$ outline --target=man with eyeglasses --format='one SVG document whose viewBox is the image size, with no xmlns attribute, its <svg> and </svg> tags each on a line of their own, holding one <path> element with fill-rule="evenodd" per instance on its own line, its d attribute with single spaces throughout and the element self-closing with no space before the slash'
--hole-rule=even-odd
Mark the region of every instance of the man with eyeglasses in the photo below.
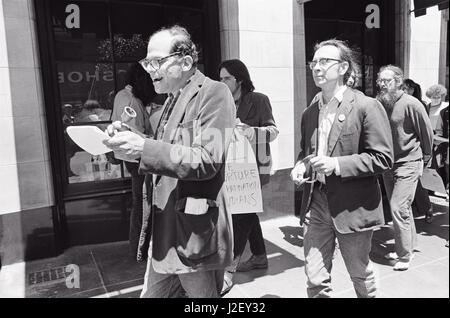
<svg viewBox="0 0 450 318">
<path fill-rule="evenodd" d="M 315 84 L 322 90 L 304 112 L 301 119 L 301 150 L 296 164 L 291 173 L 291 177 L 297 185 L 303 185 L 303 197 L 300 214 L 300 221 L 304 226 L 305 271 L 307 276 L 307 292 L 309 297 L 331 297 L 331 271 L 336 238 L 339 244 L 339 248 L 358 297 L 376 297 L 376 285 L 375 276 L 369 256 L 373 230 L 384 224 L 381 192 L 377 179 L 378 175 L 391 168 L 393 163 L 392 144 L 387 115 L 380 103 L 358 91 L 346 86 L 347 80 L 352 73 L 359 74 L 353 51 L 342 41 L 333 39 L 324 41 L 316 45 L 313 61 L 309 63 Z"/>
<path fill-rule="evenodd" d="M 222 288 L 225 267 L 231 264 L 233 257 L 233 244 L 231 216 L 225 204 L 223 187 L 224 183 L 224 158 L 235 123 L 236 114 L 233 97 L 225 84 L 207 78 L 197 69 L 198 55 L 196 48 L 187 30 L 178 25 L 155 32 L 149 39 L 147 56 L 139 62 L 150 75 L 156 92 L 169 95 L 154 139 L 146 139 L 130 131 L 121 131 L 121 122 L 116 122 L 108 127 L 108 133 L 112 136 L 105 144 L 118 153 L 131 159 L 141 156 L 140 173 L 153 174 L 154 185 L 150 221 L 142 227 L 151 229 L 152 241 L 141 297 L 205 297 L 212 298 L 218 296 Z M 143 232 L 141 237 L 149 237 L 148 233 Z"/>
<path fill-rule="evenodd" d="M 408 269 L 414 256 L 414 251 L 417 247 L 417 236 L 413 214 L 411 206 L 414 198 L 418 181 L 424 167 L 431 158 L 433 143 L 433 129 L 425 108 L 418 99 L 404 93 L 401 88 L 403 83 L 403 72 L 399 67 L 392 65 L 382 66 L 379 72 L 377 82 L 380 90 L 377 97 L 386 109 L 390 122 L 390 127 L 392 132 L 394 149 L 394 167 L 383 175 L 383 179 L 390 205 L 394 230 L 395 246 L 395 252 L 388 253 L 385 257 L 395 261 L 393 269 L 401 271 Z"/>
</svg>

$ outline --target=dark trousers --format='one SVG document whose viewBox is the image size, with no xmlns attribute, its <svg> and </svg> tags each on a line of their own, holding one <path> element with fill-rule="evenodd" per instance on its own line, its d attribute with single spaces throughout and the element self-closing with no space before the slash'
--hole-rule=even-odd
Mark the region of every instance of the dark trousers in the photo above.
<svg viewBox="0 0 450 318">
<path fill-rule="evenodd" d="M 143 187 L 145 179 L 145 175 L 138 175 L 138 165 L 130 166 L 127 162 L 127 168 L 131 175 L 132 187 L 132 207 L 130 216 L 129 239 L 131 257 L 135 259 L 137 254 L 138 249 L 141 230 L 142 226 L 143 210 Z"/>
<path fill-rule="evenodd" d="M 250 244 L 250 249 L 253 255 L 261 255 L 266 254 L 265 246 L 259 219 L 256 213 L 247 213 L 245 214 L 233 214 L 232 217 L 233 224 L 234 242 L 234 258 L 241 256 L 244 251 L 246 243 L 248 239 Z"/>
<path fill-rule="evenodd" d="M 429 197 L 428 190 L 424 189 L 421 184 L 420 179 L 417 184 L 417 186 L 413 203 L 417 209 L 417 211 L 419 215 L 426 215 L 431 212 L 432 206 Z"/>
</svg>

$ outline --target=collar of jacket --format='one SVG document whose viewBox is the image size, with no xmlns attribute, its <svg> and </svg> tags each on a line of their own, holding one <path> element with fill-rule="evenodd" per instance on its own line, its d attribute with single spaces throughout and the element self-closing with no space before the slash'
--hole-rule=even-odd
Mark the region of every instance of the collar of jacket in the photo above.
<svg viewBox="0 0 450 318">
<path fill-rule="evenodd" d="M 191 99 L 195 96 L 200 89 L 204 82 L 206 78 L 199 70 L 195 70 L 197 71 L 193 74 L 188 82 L 180 92 L 172 111 L 171 115 L 168 119 L 167 124 L 162 137 L 163 141 L 167 142 L 171 142 L 173 138 L 173 133 L 183 119 L 184 115 L 187 105 Z"/>
<path fill-rule="evenodd" d="M 345 124 L 349 114 L 353 108 L 355 97 L 355 92 L 350 88 L 346 88 L 343 92 L 343 96 L 336 113 L 335 118 L 329 136 L 328 143 L 327 156 L 331 156 L 341 132 Z M 311 110 L 311 123 L 315 123 L 315 127 L 318 128 L 319 106 L 319 100 L 317 100 L 310 106 Z M 338 119 L 341 118 L 341 120 Z"/>
<path fill-rule="evenodd" d="M 317 97 L 319 110 L 321 110 L 324 106 L 329 104 L 333 99 L 337 99 L 339 105 L 342 101 L 344 97 L 344 94 L 347 89 L 347 85 L 343 85 L 335 94 L 331 100 L 326 104 L 325 104 L 323 100 L 323 96 L 322 92 L 319 92 Z"/>
</svg>

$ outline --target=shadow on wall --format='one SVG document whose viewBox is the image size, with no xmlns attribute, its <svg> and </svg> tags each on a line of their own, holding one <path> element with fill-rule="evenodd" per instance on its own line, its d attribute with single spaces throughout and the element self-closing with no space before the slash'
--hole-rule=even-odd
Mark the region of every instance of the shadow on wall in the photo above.
<svg viewBox="0 0 450 318">
<path fill-rule="evenodd" d="M 54 238 L 51 207 L 28 210 L 0 215 L 0 254 L 1 262 L 3 266 L 25 261 L 54 256 L 56 252 Z"/>
</svg>

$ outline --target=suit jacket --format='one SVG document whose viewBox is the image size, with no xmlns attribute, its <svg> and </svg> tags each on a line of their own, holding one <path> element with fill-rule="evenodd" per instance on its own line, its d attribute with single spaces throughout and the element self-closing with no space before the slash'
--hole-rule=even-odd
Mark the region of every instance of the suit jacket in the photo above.
<svg viewBox="0 0 450 318">
<path fill-rule="evenodd" d="M 340 169 L 340 177 L 334 173 L 326 177 L 327 193 L 329 208 L 336 229 L 341 233 L 348 233 L 368 230 L 384 224 L 382 205 L 382 198 L 377 175 L 393 167 L 393 145 L 389 121 L 386 112 L 380 103 L 356 90 L 347 87 L 342 101 L 338 107 L 328 140 L 327 156 L 338 157 Z M 317 100 L 304 111 L 301 122 L 301 150 L 297 159 L 301 160 L 308 155 L 314 153 L 317 145 L 317 137 L 319 110 Z M 304 188 L 300 216 L 302 224 L 310 207 L 313 186 L 307 182 Z"/>
<path fill-rule="evenodd" d="M 250 92 L 242 96 L 237 112 L 237 116 L 241 122 L 255 128 L 255 140 L 251 141 L 256 158 L 260 174 L 261 185 L 269 182 L 269 175 L 272 162 L 269 142 L 274 140 L 278 136 L 278 131 L 275 124 L 269 99 L 266 95 L 255 92 Z"/>
<path fill-rule="evenodd" d="M 223 192 L 225 153 L 230 141 L 236 118 L 235 107 L 231 93 L 225 84 L 211 80 L 197 71 L 182 91 L 165 126 L 157 129 L 164 129 L 161 140 L 155 139 L 146 139 L 140 166 L 140 172 L 155 174 L 154 179 L 152 206 L 152 264 L 156 272 L 176 274 L 225 268 L 232 262 L 233 242 L 231 216 L 226 206 Z M 199 215 L 184 213 L 189 198 L 205 199 L 207 212 Z"/>
</svg>

